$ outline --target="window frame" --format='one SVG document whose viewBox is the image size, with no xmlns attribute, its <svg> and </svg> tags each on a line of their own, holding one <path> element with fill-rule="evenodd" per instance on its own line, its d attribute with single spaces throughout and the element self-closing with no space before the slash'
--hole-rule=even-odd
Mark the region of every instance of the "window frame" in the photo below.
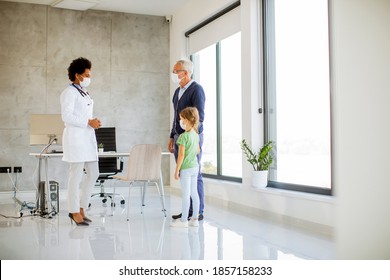
<svg viewBox="0 0 390 280">
<path fill-rule="evenodd" d="M 216 127 L 216 142 L 217 148 L 216 146 L 217 160 L 217 174 L 202 173 L 203 178 L 209 178 L 213 179 L 229 181 L 242 183 L 242 177 L 234 177 L 230 176 L 222 175 L 222 128 L 221 93 L 222 95 L 221 88 L 221 43 L 220 41 L 215 44 L 216 46 L 216 70 L 215 68 L 216 74 Z M 190 56 L 191 61 L 193 61 L 193 55 Z"/>
<path fill-rule="evenodd" d="M 260 39 L 262 50 L 260 50 L 263 60 L 261 67 L 263 73 L 262 77 L 263 81 L 262 86 L 262 97 L 264 101 L 263 107 L 264 109 L 263 121 L 264 129 L 264 144 L 271 139 L 270 134 L 270 127 L 269 123 L 270 117 L 269 113 L 270 109 L 269 102 L 271 98 L 270 87 L 269 88 L 270 76 L 269 71 L 270 65 L 268 57 L 269 57 L 270 53 L 274 51 L 269 45 L 267 33 L 268 35 L 270 33 L 269 28 L 274 28 L 274 26 L 268 18 L 267 13 L 269 9 L 269 0 L 262 0 L 260 6 L 261 10 L 260 13 L 262 20 L 262 25 L 260 28 L 262 32 Z M 331 188 L 326 188 L 311 186 L 290 183 L 280 182 L 269 180 L 267 188 L 270 188 L 295 191 L 314 194 L 333 196 L 332 167 L 331 165 L 331 176 L 330 180 Z M 328 44 L 329 50 L 331 45 L 330 38 L 330 21 L 329 0 L 328 3 Z M 329 68 L 329 84 L 332 81 L 331 76 L 332 72 Z M 332 166 L 332 143 L 330 143 L 331 149 L 330 151 L 331 163 Z M 331 61 L 331 52 L 329 51 L 329 65 Z M 330 128 L 332 128 L 332 120 L 330 117 Z M 331 83 L 330 86 L 330 90 L 329 94 L 331 99 Z M 272 31 L 270 35 L 275 34 L 275 30 Z"/>
</svg>

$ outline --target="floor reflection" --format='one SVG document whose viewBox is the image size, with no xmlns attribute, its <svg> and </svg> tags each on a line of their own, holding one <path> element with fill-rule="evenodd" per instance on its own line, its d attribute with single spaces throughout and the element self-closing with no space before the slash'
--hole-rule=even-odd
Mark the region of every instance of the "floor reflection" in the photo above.
<svg viewBox="0 0 390 280">
<path fill-rule="evenodd" d="M 72 225 L 65 209 L 66 201 L 61 201 L 59 214 L 49 219 L 25 215 L 19 219 L 19 207 L 9 198 L 0 198 L 0 247 L 0 259 L 43 259 L 65 260 L 69 259 L 92 260 L 245 260 L 317 259 L 322 260 L 334 259 L 334 244 L 331 238 L 265 221 L 238 214 L 227 210 L 208 205 L 205 220 L 201 221 L 199 228 L 178 229 L 169 226 L 172 210 L 180 209 L 181 201 L 180 197 L 174 196 L 166 196 L 167 218 L 162 215 L 160 207 L 160 202 L 157 195 L 154 201 L 151 195 L 142 215 L 139 211 L 139 197 L 132 198 L 130 208 L 130 221 L 126 220 L 128 206 L 106 207 L 97 203 L 87 211 L 88 215 L 93 221 L 90 226 L 84 227 Z"/>
<path fill-rule="evenodd" d="M 89 238 L 89 242 L 95 259 L 114 259 L 117 254 L 124 251 L 124 245 L 117 235 L 107 232 L 105 227 L 95 227 L 93 234 Z"/>
</svg>

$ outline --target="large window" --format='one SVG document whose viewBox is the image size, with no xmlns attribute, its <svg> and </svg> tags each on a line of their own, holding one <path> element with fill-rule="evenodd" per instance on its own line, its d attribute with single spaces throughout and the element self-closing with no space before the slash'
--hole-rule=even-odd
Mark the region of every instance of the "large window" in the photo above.
<svg viewBox="0 0 390 280">
<path fill-rule="evenodd" d="M 263 0 L 264 48 L 264 61 L 265 65 L 264 88 L 266 104 L 266 138 L 274 141 L 276 145 L 275 154 L 276 160 L 270 171 L 270 186 L 326 194 L 330 194 L 331 186 L 330 90 L 328 27 L 328 0 Z"/>
<path fill-rule="evenodd" d="M 192 59 L 195 65 L 194 77 L 203 87 L 205 91 L 206 97 L 202 167 L 202 173 L 207 176 L 236 180 L 240 180 L 242 176 L 242 154 L 239 143 L 242 137 L 241 88 L 241 33 L 239 32 L 193 54 Z"/>
<path fill-rule="evenodd" d="M 242 153 L 240 147 L 240 143 L 242 136 L 241 83 L 241 1 L 235 1 L 184 33 L 187 38 L 187 51 L 194 63 L 194 69 L 193 78 L 203 86 L 206 96 L 204 125 L 204 138 L 201 170 L 204 176 L 242 182 Z"/>
</svg>

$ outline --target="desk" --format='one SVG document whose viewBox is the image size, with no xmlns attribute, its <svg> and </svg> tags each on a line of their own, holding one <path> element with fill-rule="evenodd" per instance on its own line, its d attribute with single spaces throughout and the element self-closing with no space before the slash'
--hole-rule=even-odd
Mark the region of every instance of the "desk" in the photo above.
<svg viewBox="0 0 390 280">
<path fill-rule="evenodd" d="M 98 156 L 103 158 L 104 157 L 115 157 L 119 158 L 123 157 L 127 157 L 129 156 L 129 152 L 104 152 L 102 153 L 98 153 Z M 36 153 L 31 153 L 28 155 L 32 156 L 36 156 L 35 157 L 44 159 L 51 158 L 58 158 L 63 156 L 63 154 L 61 153 L 42 153 L 44 154 Z M 165 155 L 171 155 L 171 153 L 169 152 L 163 152 L 160 154 Z"/>
<path fill-rule="evenodd" d="M 46 213 L 50 215 L 54 215 L 58 213 L 58 209 L 53 209 L 56 207 L 53 207 L 49 193 L 49 189 L 48 168 L 48 159 L 53 158 L 62 158 L 63 154 L 61 153 L 31 153 L 28 155 L 37 157 L 39 159 L 38 182 L 38 187 L 41 181 L 41 168 L 42 161 L 44 161 L 45 167 L 45 184 L 44 201 L 45 205 L 40 210 L 44 213 Z M 130 153 L 128 152 L 103 152 L 98 154 L 98 158 L 110 157 L 114 157 L 119 158 L 128 157 Z M 162 190 L 162 194 L 164 198 L 164 192 L 162 176 L 162 172 L 160 169 L 160 182 Z M 171 155 L 171 152 L 162 152 L 161 155 Z M 38 188 L 37 195 L 37 199 L 41 195 Z M 50 210 L 49 208 L 50 205 Z"/>
</svg>

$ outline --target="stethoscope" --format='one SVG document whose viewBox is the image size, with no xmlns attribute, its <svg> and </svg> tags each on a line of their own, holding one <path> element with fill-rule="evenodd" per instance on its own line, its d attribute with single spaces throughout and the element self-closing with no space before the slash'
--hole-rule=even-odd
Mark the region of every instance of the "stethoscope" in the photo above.
<svg viewBox="0 0 390 280">
<path fill-rule="evenodd" d="M 90 101 L 88 102 L 87 103 L 88 106 L 92 104 L 92 99 L 90 97 L 88 92 L 85 92 L 79 88 L 74 84 L 72 82 L 72 86 L 77 89 L 82 97 L 85 97 Z"/>
</svg>

